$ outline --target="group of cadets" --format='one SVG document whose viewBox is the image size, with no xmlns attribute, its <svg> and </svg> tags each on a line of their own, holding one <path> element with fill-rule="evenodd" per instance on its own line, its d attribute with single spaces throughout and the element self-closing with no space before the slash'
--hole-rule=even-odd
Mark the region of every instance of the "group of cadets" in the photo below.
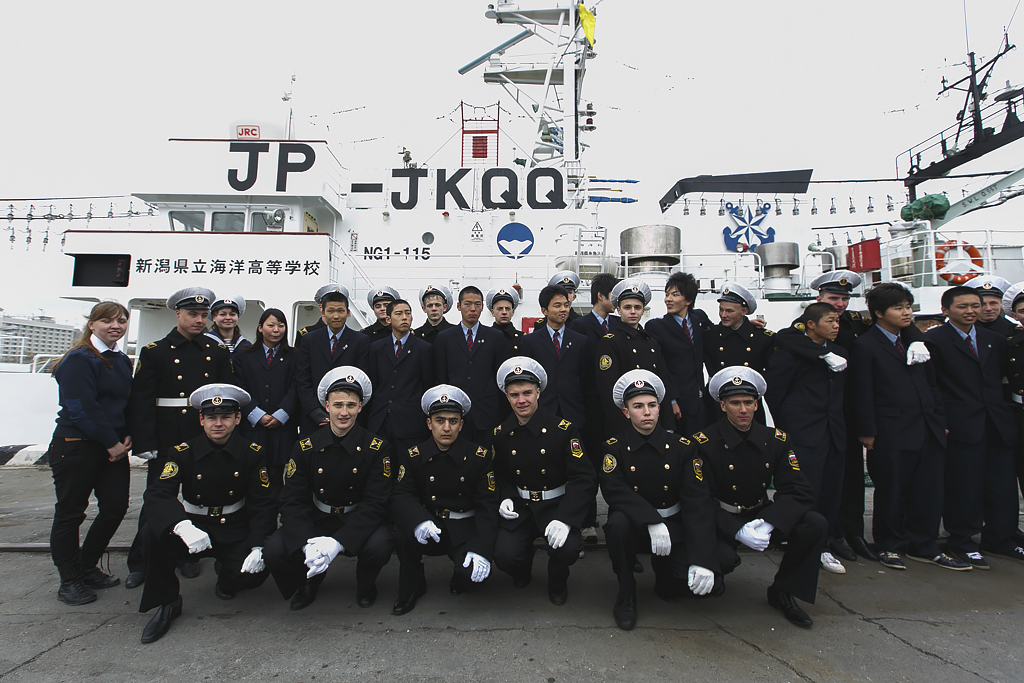
<svg viewBox="0 0 1024 683">
<path fill-rule="evenodd" d="M 717 324 L 696 307 L 697 283 L 689 273 L 675 273 L 666 281 L 665 316 L 640 323 L 653 294 L 645 281 L 600 274 L 590 282 L 592 312 L 582 316 L 572 309 L 580 281 L 570 270 L 557 273 L 538 295 L 543 318 L 525 335 L 511 321 L 521 297 L 515 287 L 463 288 L 456 297 L 442 285 L 426 285 L 415 302 L 428 320 L 413 330 L 413 305 L 389 286 L 367 294 L 377 320 L 359 332 L 347 326 L 350 300 L 346 286 L 330 283 L 315 293 L 322 320 L 299 331 L 290 348 L 285 315 L 275 308 L 263 312 L 253 345 L 236 330 L 244 299 L 219 299 L 205 288 L 184 288 L 167 300 L 178 321 L 174 331 L 141 350 L 128 408 L 135 453 L 149 460 L 149 474 L 126 586 L 145 585 L 140 611 L 158 608 L 143 632 L 143 643 L 161 638 L 182 610 L 175 565 L 186 578 L 199 575 L 199 557 L 216 557 L 216 596 L 225 600 L 272 577 L 293 611 L 310 605 L 337 555 L 356 558 L 356 600 L 361 608 L 375 604 L 378 574 L 395 552 L 401 562 L 394 616 L 410 612 L 427 589 L 422 556 L 448 555 L 453 565 L 449 591 L 458 596 L 500 568 L 520 588 L 531 583 L 536 549 L 547 550 L 547 595 L 555 606 L 567 603 L 569 570 L 596 536 L 598 487 L 608 505 L 606 543 L 618 586 L 612 616 L 623 630 L 635 626 L 637 555 L 650 553 L 656 594 L 665 600 L 722 595 L 725 576 L 741 563 L 737 548 L 785 550 L 767 600 L 798 626 L 813 623 L 796 600 L 814 603 L 819 567 L 838 574 L 859 555 L 901 571 L 906 558 L 957 571 L 989 568 L 986 554 L 1022 561 L 1015 482 L 1024 483 L 1020 445 L 1024 402 L 1024 329 L 1003 315 L 1024 316 L 1024 287 L 986 276 L 943 292 L 943 322 L 924 333 L 914 323 L 911 291 L 897 283 L 878 284 L 866 293 L 867 316 L 847 310 L 860 276 L 841 270 L 824 273 L 812 283 L 819 296 L 790 327 L 773 335 L 754 314 L 757 300 L 737 282 L 722 285 Z M 864 538 L 864 451 L 874 488 L 873 547 Z M 479 322 L 485 305 L 495 319 L 492 327 Z M 937 544 L 941 524 L 948 534 L 944 553 Z M 459 324 L 443 317 L 455 306 Z"/>
</svg>

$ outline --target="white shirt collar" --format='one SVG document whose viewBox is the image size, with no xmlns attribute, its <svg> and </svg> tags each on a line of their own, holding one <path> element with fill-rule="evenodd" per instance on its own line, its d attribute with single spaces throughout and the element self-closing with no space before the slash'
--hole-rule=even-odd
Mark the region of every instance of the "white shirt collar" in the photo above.
<svg viewBox="0 0 1024 683">
<path fill-rule="evenodd" d="M 116 341 L 113 348 L 109 347 L 98 337 L 94 334 L 91 334 L 90 341 L 94 348 L 101 354 L 106 351 L 111 351 L 118 352 Z"/>
</svg>

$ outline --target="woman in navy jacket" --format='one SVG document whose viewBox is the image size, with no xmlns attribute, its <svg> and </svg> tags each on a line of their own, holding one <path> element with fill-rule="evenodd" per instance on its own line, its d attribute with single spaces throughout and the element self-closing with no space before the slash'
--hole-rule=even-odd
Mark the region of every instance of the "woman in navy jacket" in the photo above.
<svg viewBox="0 0 1024 683">
<path fill-rule="evenodd" d="M 101 571 L 96 565 L 127 511 L 129 496 L 129 465 L 127 456 L 132 444 L 127 427 L 126 410 L 132 378 L 132 363 L 125 354 L 117 350 L 117 343 L 128 330 L 128 310 L 118 302 L 101 302 L 92 308 L 83 336 L 56 365 L 53 374 L 58 384 L 60 408 L 48 455 L 57 498 L 50 540 L 52 559 L 59 572 L 61 581 L 57 598 L 70 605 L 83 605 L 97 600 L 94 588 L 109 588 L 119 584 L 120 580 Z M 89 498 L 94 492 L 99 509 L 83 543 L 79 547 L 79 528 L 85 519 Z"/>
<path fill-rule="evenodd" d="M 273 496 L 277 502 L 283 483 L 283 472 L 297 438 L 297 430 L 300 414 L 294 378 L 297 355 L 287 342 L 287 323 L 284 313 L 278 309 L 270 308 L 263 312 L 258 325 L 255 344 L 235 352 L 233 363 L 238 386 L 248 392 L 253 400 L 243 408 L 243 432 L 248 438 L 264 447 L 266 465 L 269 471 Z"/>
</svg>

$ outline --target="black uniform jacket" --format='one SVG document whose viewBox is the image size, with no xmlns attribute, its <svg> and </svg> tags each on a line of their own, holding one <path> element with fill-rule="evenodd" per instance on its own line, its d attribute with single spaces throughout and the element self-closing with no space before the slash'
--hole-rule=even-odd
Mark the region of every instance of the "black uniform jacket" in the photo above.
<svg viewBox="0 0 1024 683">
<path fill-rule="evenodd" d="M 719 569 L 714 550 L 715 542 L 714 516 L 717 505 L 712 501 L 709 490 L 702 482 L 703 473 L 697 449 L 691 440 L 658 427 L 645 439 L 631 424 L 628 429 L 605 442 L 600 477 L 602 493 L 610 508 L 622 512 L 635 524 L 658 524 L 664 521 L 658 510 L 681 504 L 681 511 L 671 517 L 680 521 L 684 531 L 684 543 L 691 563 L 715 571 Z"/>
<path fill-rule="evenodd" d="M 393 478 L 393 456 L 390 444 L 357 424 L 337 444 L 329 424 L 295 444 L 291 459 L 285 469 L 285 483 L 280 496 L 283 540 L 288 554 L 297 551 L 315 534 L 315 522 L 343 513 L 344 524 L 333 536 L 348 552 L 357 553 L 372 533 L 386 521 Z M 326 506 L 335 507 L 338 511 L 326 512 L 315 505 L 314 497 Z M 340 509 L 356 505 L 356 509 L 345 513 Z"/>
<path fill-rule="evenodd" d="M 1018 333 L 1024 330 L 1021 326 L 1002 315 L 1001 315 L 994 320 L 988 323 L 980 322 L 976 323 L 980 326 L 1002 335 L 1008 340 Z"/>
<path fill-rule="evenodd" d="M 704 383 L 704 332 L 712 326 L 704 311 L 690 307 L 688 314 L 693 330 L 693 341 L 688 338 L 686 332 L 672 314 L 666 314 L 660 318 L 650 320 L 646 326 L 647 330 L 661 345 L 671 378 L 672 389 L 667 395 L 667 399 L 674 399 L 684 416 L 690 416 L 691 421 L 695 419 L 701 424 L 706 423 L 706 409 L 703 399 Z"/>
<path fill-rule="evenodd" d="M 531 514 L 542 533 L 553 519 L 579 529 L 584 522 L 597 490 L 596 472 L 584 452 L 579 432 L 573 424 L 541 409 L 537 411 L 526 425 L 520 425 L 517 417 L 513 415 L 495 428 L 493 444 L 494 466 L 501 499 L 511 499 L 520 518 L 511 520 L 499 519 L 502 528 L 515 529 Z M 544 501 L 538 494 L 526 501 L 519 491 L 540 492 L 556 489 L 565 485 L 565 493 L 560 497 Z"/>
<path fill-rule="evenodd" d="M 505 335 L 506 355 L 506 359 L 513 356 L 525 354 L 521 349 L 525 336 L 523 332 L 516 328 L 514 323 L 509 322 L 507 323 L 494 323 L 493 328 L 500 331 Z"/>
<path fill-rule="evenodd" d="M 420 399 L 424 392 L 435 385 L 432 345 L 411 334 L 406 337 L 400 356 L 395 357 L 394 336 L 386 337 L 371 344 L 368 376 L 374 389 L 368 408 L 368 429 L 375 434 L 382 433 L 382 424 L 390 415 L 390 425 L 394 438 L 414 438 L 424 436 L 427 430 L 425 417 L 420 406 Z"/>
<path fill-rule="evenodd" d="M 193 391 L 208 383 L 235 383 L 229 351 L 227 347 L 201 334 L 187 341 L 175 327 L 162 339 L 147 345 L 140 351 L 129 399 L 129 424 L 135 452 L 157 451 L 161 457 L 170 448 L 202 433 L 198 409 L 183 406 L 157 407 L 156 401 L 161 398 L 188 399 Z"/>
<path fill-rule="evenodd" d="M 262 547 L 266 538 L 276 529 L 276 515 L 270 491 L 270 478 L 263 461 L 262 446 L 246 441 L 236 430 L 222 447 L 217 447 L 203 435 L 171 448 L 160 476 L 147 487 L 144 496 L 144 515 L 159 535 L 170 533 L 178 522 L 188 520 L 211 537 L 213 545 L 246 542 L 248 547 Z M 187 514 L 179 497 L 179 489 L 183 500 L 195 505 L 211 508 L 209 515 Z M 226 515 L 219 514 L 219 509 L 244 500 L 244 508 Z"/>
<path fill-rule="evenodd" d="M 936 378 L 946 413 L 951 418 L 948 422 L 949 439 L 965 443 L 980 442 L 985 434 L 986 418 L 991 419 L 1005 443 L 1012 446 L 1016 444 L 1018 430 L 1013 413 L 1004 398 L 1002 386 L 1003 360 L 1007 344 L 1006 337 L 976 325 L 977 356 L 970 348 L 967 342 L 949 322 L 932 328 L 925 333 L 926 341 L 936 367 Z"/>
<path fill-rule="evenodd" d="M 572 330 L 585 335 L 588 339 L 591 350 L 596 349 L 598 340 L 606 334 L 598 319 L 592 313 L 588 313 L 573 320 L 567 320 L 566 325 Z M 614 328 L 616 322 L 621 319 L 612 313 L 606 318 L 610 333 Z"/>
<path fill-rule="evenodd" d="M 269 367 L 266 361 L 266 351 L 261 343 L 258 347 L 236 353 L 233 363 L 236 376 L 236 384 L 250 394 L 252 401 L 242 408 L 242 420 L 240 427 L 247 438 L 267 447 L 267 465 L 280 466 L 286 463 L 297 436 L 297 429 L 301 417 L 294 378 L 298 353 L 294 348 L 285 353 L 278 349 Z M 274 429 L 250 425 L 248 417 L 256 407 L 271 415 L 278 410 L 284 410 L 288 415 L 288 422 Z"/>
<path fill-rule="evenodd" d="M 670 426 L 673 422 L 670 400 L 677 395 L 670 376 L 671 370 L 666 362 L 659 342 L 640 325 L 635 329 L 620 320 L 609 334 L 601 338 L 595 352 L 597 363 L 595 384 L 603 409 L 606 434 L 617 434 L 629 425 L 628 421 L 613 401 L 613 389 L 616 382 L 625 372 L 635 369 L 643 369 L 655 373 L 666 386 L 665 399 L 661 407 L 661 424 Z"/>
<path fill-rule="evenodd" d="M 497 526 L 499 499 L 491 452 L 463 438 L 458 438 L 447 451 L 441 451 L 431 437 L 399 457 L 399 468 L 392 500 L 392 511 L 398 533 L 412 535 L 414 529 L 423 522 L 444 519 L 445 532 L 451 534 L 451 543 L 456 546 L 469 542 L 468 550 L 487 558 L 493 557 L 493 549 Z M 449 511 L 466 512 L 472 510 L 477 513 L 472 517 L 461 519 L 446 518 Z"/>
<path fill-rule="evenodd" d="M 310 427 L 314 427 L 328 416 L 317 396 L 317 388 L 321 379 L 333 368 L 348 365 L 367 371 L 369 366 L 369 337 L 344 326 L 333 355 L 331 352 L 330 329 L 326 326 L 306 335 L 298 349 L 298 356 L 295 377 L 299 403 L 302 411 L 302 416 Z"/>
<path fill-rule="evenodd" d="M 744 524 L 758 518 L 770 523 L 787 537 L 802 517 L 814 508 L 814 494 L 810 483 L 799 469 L 799 462 L 785 432 L 753 422 L 745 438 L 727 419 L 723 419 L 693 436 L 698 445 L 704 480 L 716 500 L 735 506 L 751 507 L 767 499 L 767 488 L 774 478 L 775 496 L 765 507 L 744 513 L 733 514 L 720 507 L 716 512 L 716 527 L 721 538 L 731 541 Z"/>
<path fill-rule="evenodd" d="M 440 332 L 455 326 L 443 317 L 436 327 L 431 325 L 429 321 L 425 322 L 422 326 L 414 329 L 414 334 L 421 339 L 432 344 L 435 342 L 437 336 Z"/>
<path fill-rule="evenodd" d="M 524 354 L 541 364 L 548 376 L 548 383 L 540 398 L 540 409 L 545 412 L 564 416 L 582 430 L 587 421 L 584 396 L 593 375 L 593 360 L 587 337 L 563 326 L 560 331 L 560 351 L 557 356 L 546 324 L 525 337 Z"/>
<path fill-rule="evenodd" d="M 822 358 L 796 355 L 780 348 L 771 356 L 764 377 L 768 387 L 765 396 L 777 426 L 781 427 L 798 443 L 808 446 L 824 444 L 829 437 L 838 451 L 844 451 L 846 444 L 846 424 L 844 416 L 844 390 L 849 370 L 834 373 Z M 846 359 L 847 350 L 831 342 L 827 342 L 824 346 L 817 345 L 821 355 L 831 352 Z"/>
<path fill-rule="evenodd" d="M 477 429 L 493 429 L 499 422 L 499 400 L 506 401 L 499 393 L 496 382 L 497 370 L 507 357 L 505 346 L 505 336 L 499 331 L 479 323 L 472 350 L 468 349 L 461 325 L 455 326 L 440 333 L 434 344 L 435 377 L 438 382 L 451 384 L 458 387 L 467 393 L 472 401 L 472 409 L 467 415 L 467 424 L 475 425 Z"/>
<path fill-rule="evenodd" d="M 321 317 L 316 323 L 308 327 L 301 328 L 298 332 L 295 341 L 295 345 L 296 349 L 300 345 L 307 334 L 327 326 Z"/>
<path fill-rule="evenodd" d="M 371 344 L 374 342 L 389 336 L 391 336 L 392 331 L 390 325 L 383 324 L 379 321 L 375 321 L 374 323 L 360 330 L 360 332 L 366 335 L 370 338 Z"/>
<path fill-rule="evenodd" d="M 856 430 L 856 436 L 876 437 L 876 447 L 897 450 L 914 450 L 924 447 L 929 431 L 940 445 L 945 446 L 947 421 L 942 399 L 937 385 L 934 361 L 907 366 L 905 353 L 901 353 L 877 326 L 857 338 L 852 348 L 852 365 L 857 371 L 848 379 L 852 383 L 853 411 L 857 422 L 849 427 Z M 899 335 L 905 350 L 909 347 L 912 337 L 906 335 L 908 328 Z"/>
<path fill-rule="evenodd" d="M 1019 403 L 1024 400 L 1024 329 L 1018 331 L 1009 339 L 1006 352 L 1005 371 L 1009 391 L 1012 396 L 1016 396 L 1015 402 Z"/>
<path fill-rule="evenodd" d="M 577 320 L 587 317 L 577 312 L 574 308 L 570 307 L 570 308 L 565 325 L 567 326 L 576 320 Z M 546 320 L 543 316 L 534 321 L 534 331 L 538 330 L 546 324 Z"/>
<path fill-rule="evenodd" d="M 747 317 L 736 330 L 720 324 L 713 325 L 704 332 L 704 360 L 709 378 L 725 367 L 736 366 L 746 366 L 762 373 L 768 365 L 768 361 L 775 347 L 774 335 L 770 330 L 757 328 Z"/>
</svg>

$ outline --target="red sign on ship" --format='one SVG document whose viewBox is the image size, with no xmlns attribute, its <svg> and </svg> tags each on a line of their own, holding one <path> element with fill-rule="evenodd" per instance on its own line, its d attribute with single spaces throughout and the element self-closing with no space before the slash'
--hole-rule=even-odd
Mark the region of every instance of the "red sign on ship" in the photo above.
<svg viewBox="0 0 1024 683">
<path fill-rule="evenodd" d="M 260 131 L 259 126 L 247 125 L 236 125 L 236 139 L 243 140 L 260 140 Z"/>
<path fill-rule="evenodd" d="M 857 273 L 875 270 L 881 269 L 880 243 L 878 237 L 857 243 L 850 246 L 848 252 L 849 269 Z"/>
</svg>

